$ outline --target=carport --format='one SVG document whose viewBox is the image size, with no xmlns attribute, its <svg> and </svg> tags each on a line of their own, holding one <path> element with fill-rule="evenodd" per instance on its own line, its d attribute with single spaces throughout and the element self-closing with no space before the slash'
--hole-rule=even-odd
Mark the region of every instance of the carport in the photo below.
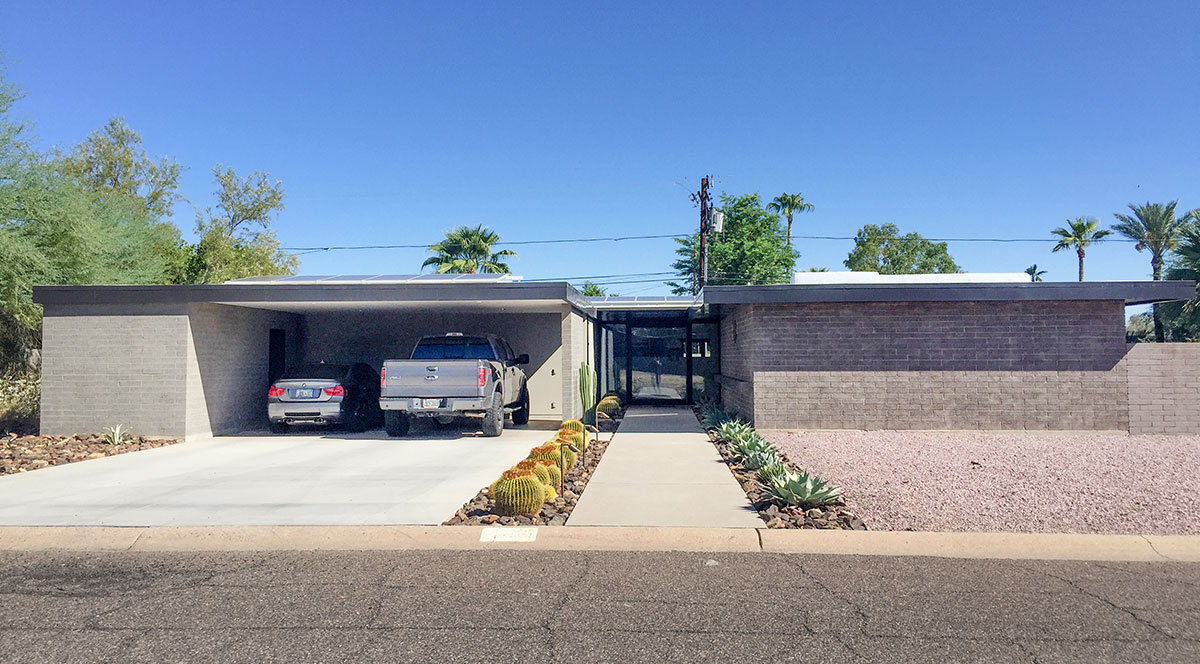
<svg viewBox="0 0 1200 664">
<path fill-rule="evenodd" d="M 270 381 L 288 365 L 323 361 L 333 363 L 366 362 L 377 369 L 386 358 L 405 358 L 421 335 L 461 332 L 469 334 L 491 333 L 506 337 L 516 352 L 531 355 L 527 370 L 533 419 L 557 420 L 580 415 L 576 368 L 592 359 L 593 332 L 588 302 L 567 283 L 522 283 L 504 275 L 379 275 L 314 277 L 257 277 L 216 285 L 160 286 L 59 286 L 35 288 L 35 300 L 44 306 L 42 432 L 66 435 L 121 424 L 140 434 L 190 438 L 238 433 L 265 427 L 265 394 Z"/>
</svg>

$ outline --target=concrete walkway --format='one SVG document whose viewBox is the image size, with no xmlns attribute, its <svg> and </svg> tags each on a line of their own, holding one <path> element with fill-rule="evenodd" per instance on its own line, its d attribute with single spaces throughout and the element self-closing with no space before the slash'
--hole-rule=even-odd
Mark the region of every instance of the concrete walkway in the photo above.
<svg viewBox="0 0 1200 664">
<path fill-rule="evenodd" d="M 667 526 L 733 528 L 757 528 L 764 525 L 688 407 L 629 407 L 619 429 L 568 521 L 568 526 Z"/>
</svg>

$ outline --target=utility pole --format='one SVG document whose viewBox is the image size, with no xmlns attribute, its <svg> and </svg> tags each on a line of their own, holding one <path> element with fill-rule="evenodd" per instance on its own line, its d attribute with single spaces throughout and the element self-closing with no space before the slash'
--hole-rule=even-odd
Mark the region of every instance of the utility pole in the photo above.
<svg viewBox="0 0 1200 664">
<path fill-rule="evenodd" d="M 711 176 L 704 176 L 701 180 L 701 187 L 699 192 L 693 195 L 693 200 L 699 203 L 700 211 L 700 232 L 698 258 L 698 274 L 694 281 L 693 295 L 698 294 L 706 285 L 708 276 L 707 255 L 707 238 L 709 231 L 709 210 L 711 198 L 708 192 Z"/>
</svg>

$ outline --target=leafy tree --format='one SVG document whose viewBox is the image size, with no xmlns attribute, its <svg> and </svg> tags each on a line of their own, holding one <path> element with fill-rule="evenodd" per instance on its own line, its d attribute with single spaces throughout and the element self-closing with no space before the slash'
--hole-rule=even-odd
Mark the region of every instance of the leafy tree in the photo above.
<svg viewBox="0 0 1200 664">
<path fill-rule="evenodd" d="M 1112 226 L 1112 230 L 1136 242 L 1135 248 L 1140 252 L 1146 249 L 1150 251 L 1153 280 L 1161 280 L 1164 257 L 1168 251 L 1174 250 L 1186 223 L 1186 218 L 1176 218 L 1175 213 L 1177 200 L 1168 204 L 1152 203 L 1148 202 L 1142 205 L 1129 204 L 1132 215 L 1117 213 L 1113 215 L 1119 222 Z M 1161 342 L 1165 341 L 1165 331 L 1159 313 L 1159 305 L 1153 305 L 1156 341 Z"/>
<path fill-rule="evenodd" d="M 1127 323 L 1126 332 L 1126 340 L 1130 343 L 1152 341 L 1154 332 L 1153 319 L 1151 315 L 1146 313 L 1138 313 L 1130 317 Z"/>
<path fill-rule="evenodd" d="M 1166 278 L 1173 280 L 1191 280 L 1200 282 L 1200 219 L 1195 219 L 1184 226 L 1171 261 L 1166 270 Z M 1200 288 L 1196 295 L 1186 302 L 1170 302 L 1160 304 L 1160 314 L 1164 329 L 1171 340 L 1178 341 L 1200 339 Z"/>
<path fill-rule="evenodd" d="M 217 165 L 212 170 L 218 186 L 216 207 L 207 207 L 196 212 L 196 233 L 200 240 L 184 247 L 185 259 L 181 274 L 177 274 L 175 280 L 182 283 L 217 283 L 249 276 L 294 274 L 298 267 L 298 258 L 285 253 L 270 225 L 283 207 L 285 193 L 279 180 L 272 180 L 266 173 L 259 171 L 242 178 L 233 169 Z"/>
<path fill-rule="evenodd" d="M 1043 282 L 1042 275 L 1046 274 L 1047 270 L 1038 270 L 1037 264 L 1034 264 L 1025 269 L 1025 273 L 1030 275 L 1031 279 L 1031 282 Z"/>
<path fill-rule="evenodd" d="M 787 224 L 787 246 L 791 248 L 791 240 L 793 225 L 793 217 L 794 213 L 810 212 L 815 208 L 812 204 L 805 201 L 801 194 L 791 194 L 783 193 L 771 201 L 767 207 L 768 211 L 785 214 Z"/>
<path fill-rule="evenodd" d="M 65 175 L 74 181 L 81 190 L 100 200 L 118 196 L 141 201 L 152 218 L 170 217 L 175 202 L 183 200 L 178 191 L 181 167 L 173 158 L 163 157 L 156 161 L 152 160 L 142 147 L 142 137 L 120 117 L 113 117 L 101 128 L 92 133 L 69 154 L 61 157 L 61 167 Z"/>
<path fill-rule="evenodd" d="M 855 246 L 843 264 L 852 271 L 873 271 L 883 274 L 905 274 L 952 273 L 962 271 L 949 254 L 947 244 L 943 242 L 936 243 L 925 239 L 917 233 L 909 233 L 901 236 L 899 230 L 894 224 L 889 223 L 881 226 L 868 224 L 862 227 L 856 235 Z"/>
<path fill-rule="evenodd" d="M 788 245 L 779 217 L 764 208 L 759 193 L 734 196 L 724 194 L 720 197 L 722 209 L 725 214 L 724 233 L 710 238 L 708 245 L 709 285 L 771 284 L 788 282 L 799 254 Z M 700 276 L 698 255 L 699 232 L 676 240 L 679 245 L 675 253 L 679 258 L 672 265 L 680 280 L 667 283 L 677 295 L 698 293 L 700 289 Z"/>
<path fill-rule="evenodd" d="M 1081 283 L 1084 279 L 1084 260 L 1087 247 L 1101 241 L 1112 233 L 1112 231 L 1099 229 L 1099 220 L 1092 217 L 1079 217 L 1073 220 L 1067 220 L 1067 228 L 1059 227 L 1051 231 L 1052 234 L 1060 237 L 1059 242 L 1053 247 L 1052 252 L 1070 249 L 1074 249 L 1078 257 L 1078 276 Z"/>
<path fill-rule="evenodd" d="M 449 231 L 444 240 L 430 246 L 429 251 L 435 254 L 422 264 L 422 268 L 434 266 L 437 273 L 494 273 L 511 274 L 511 269 L 504 260 L 509 257 L 515 257 L 516 253 L 510 250 L 492 251 L 493 245 L 500 241 L 500 236 L 482 225 L 478 225 L 474 228 L 462 226 Z"/>
<path fill-rule="evenodd" d="M 581 290 L 582 295 L 589 297 L 597 297 L 610 296 L 615 297 L 619 295 L 619 294 L 612 292 L 605 288 L 590 281 L 585 281 Z"/>
</svg>

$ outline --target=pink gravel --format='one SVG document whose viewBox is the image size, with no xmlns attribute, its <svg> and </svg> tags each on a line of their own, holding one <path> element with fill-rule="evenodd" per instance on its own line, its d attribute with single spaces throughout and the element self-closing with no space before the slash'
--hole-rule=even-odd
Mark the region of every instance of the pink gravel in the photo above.
<svg viewBox="0 0 1200 664">
<path fill-rule="evenodd" d="M 874 530 L 1103 533 L 1108 534 L 1200 535 L 1200 436 L 1134 435 L 1084 432 L 1044 433 L 1004 432 L 812 431 L 762 432 L 797 465 L 844 487 L 848 506 Z"/>
</svg>

